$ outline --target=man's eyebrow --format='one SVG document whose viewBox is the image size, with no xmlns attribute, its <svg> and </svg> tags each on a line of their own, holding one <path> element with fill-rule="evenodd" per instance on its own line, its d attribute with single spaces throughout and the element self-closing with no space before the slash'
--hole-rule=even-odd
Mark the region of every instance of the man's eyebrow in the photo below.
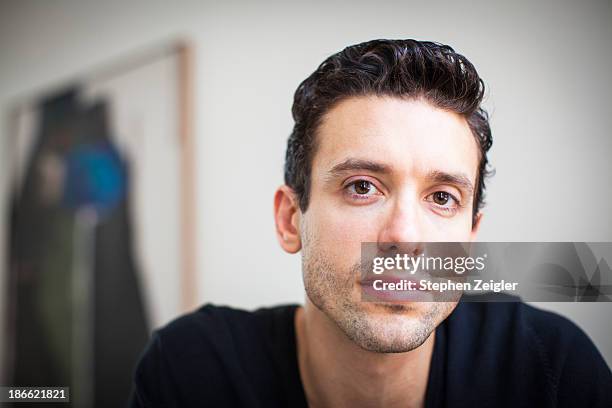
<svg viewBox="0 0 612 408">
<path fill-rule="evenodd" d="M 391 172 L 391 167 L 385 164 L 369 160 L 359 159 L 353 158 L 349 158 L 332 167 L 328 172 L 328 177 L 332 178 L 343 173 L 348 171 L 359 170 L 366 170 L 374 173 L 378 173 L 387 174 Z"/>
<path fill-rule="evenodd" d="M 471 195 L 473 195 L 474 187 L 470 179 L 465 174 L 459 173 L 449 173 L 442 171 L 435 170 L 428 173 L 426 178 L 431 182 L 444 183 L 452 184 L 465 190 Z"/>
</svg>

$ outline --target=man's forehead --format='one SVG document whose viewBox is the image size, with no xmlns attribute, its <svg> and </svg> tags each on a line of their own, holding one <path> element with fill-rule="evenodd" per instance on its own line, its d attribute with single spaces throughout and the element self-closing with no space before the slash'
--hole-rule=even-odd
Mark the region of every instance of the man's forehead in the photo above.
<svg viewBox="0 0 612 408">
<path fill-rule="evenodd" d="M 317 150 L 313 163 L 313 170 L 319 172 L 327 172 L 339 164 L 353 158 L 370 161 L 384 166 L 394 172 L 415 172 L 430 173 L 434 171 L 468 174 L 470 179 L 475 180 L 478 164 L 478 146 L 465 119 L 461 115 L 434 107 L 421 99 L 409 100 L 390 97 L 359 97 L 345 100 L 333 107 L 325 116 L 317 133 Z"/>
</svg>

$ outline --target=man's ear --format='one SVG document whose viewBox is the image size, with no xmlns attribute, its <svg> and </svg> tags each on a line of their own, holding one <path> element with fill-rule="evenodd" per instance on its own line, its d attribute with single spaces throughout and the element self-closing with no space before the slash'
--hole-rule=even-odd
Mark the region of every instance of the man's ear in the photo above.
<svg viewBox="0 0 612 408">
<path fill-rule="evenodd" d="M 478 233 L 483 216 L 483 212 L 478 212 L 473 223 L 472 229 L 470 235 L 470 239 L 472 242 L 476 240 L 477 233 Z"/>
<path fill-rule="evenodd" d="M 274 197 L 274 214 L 277 237 L 282 248 L 287 252 L 292 254 L 298 252 L 301 248 L 301 240 L 299 228 L 299 219 L 300 211 L 294 191 L 286 185 L 282 185 L 277 190 Z"/>
</svg>

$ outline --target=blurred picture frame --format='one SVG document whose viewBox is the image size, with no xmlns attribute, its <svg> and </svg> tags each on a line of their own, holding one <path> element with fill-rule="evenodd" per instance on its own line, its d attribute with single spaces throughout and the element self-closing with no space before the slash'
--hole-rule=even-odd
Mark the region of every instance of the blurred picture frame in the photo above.
<svg viewBox="0 0 612 408">
<path fill-rule="evenodd" d="M 17 100 L 9 112 L 9 162 L 10 198 L 6 331 L 5 376 L 13 385 L 24 382 L 72 387 L 71 402 L 88 406 L 112 406 L 123 403 L 131 384 L 131 369 L 152 330 L 195 306 L 195 235 L 194 150 L 192 100 L 193 47 L 180 39 L 128 55 L 75 77 L 71 80 Z"/>
</svg>

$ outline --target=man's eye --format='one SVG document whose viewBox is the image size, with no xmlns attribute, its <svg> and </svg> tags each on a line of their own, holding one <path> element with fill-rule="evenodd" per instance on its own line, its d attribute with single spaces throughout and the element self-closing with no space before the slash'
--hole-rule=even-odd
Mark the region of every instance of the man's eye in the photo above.
<svg viewBox="0 0 612 408">
<path fill-rule="evenodd" d="M 435 203 L 439 205 L 445 205 L 449 202 L 448 201 L 452 199 L 451 195 L 448 193 L 443 191 L 439 191 L 434 193 L 432 198 Z"/>
<path fill-rule="evenodd" d="M 374 184 L 366 180 L 358 180 L 353 182 L 347 186 L 348 192 L 352 194 L 364 196 L 374 195 L 380 192 L 378 190 L 374 185 Z"/>
<path fill-rule="evenodd" d="M 461 206 L 459 200 L 449 193 L 445 191 L 437 191 L 426 197 L 426 201 L 428 201 L 434 204 L 436 208 L 447 213 L 453 213 L 457 211 Z"/>
</svg>

